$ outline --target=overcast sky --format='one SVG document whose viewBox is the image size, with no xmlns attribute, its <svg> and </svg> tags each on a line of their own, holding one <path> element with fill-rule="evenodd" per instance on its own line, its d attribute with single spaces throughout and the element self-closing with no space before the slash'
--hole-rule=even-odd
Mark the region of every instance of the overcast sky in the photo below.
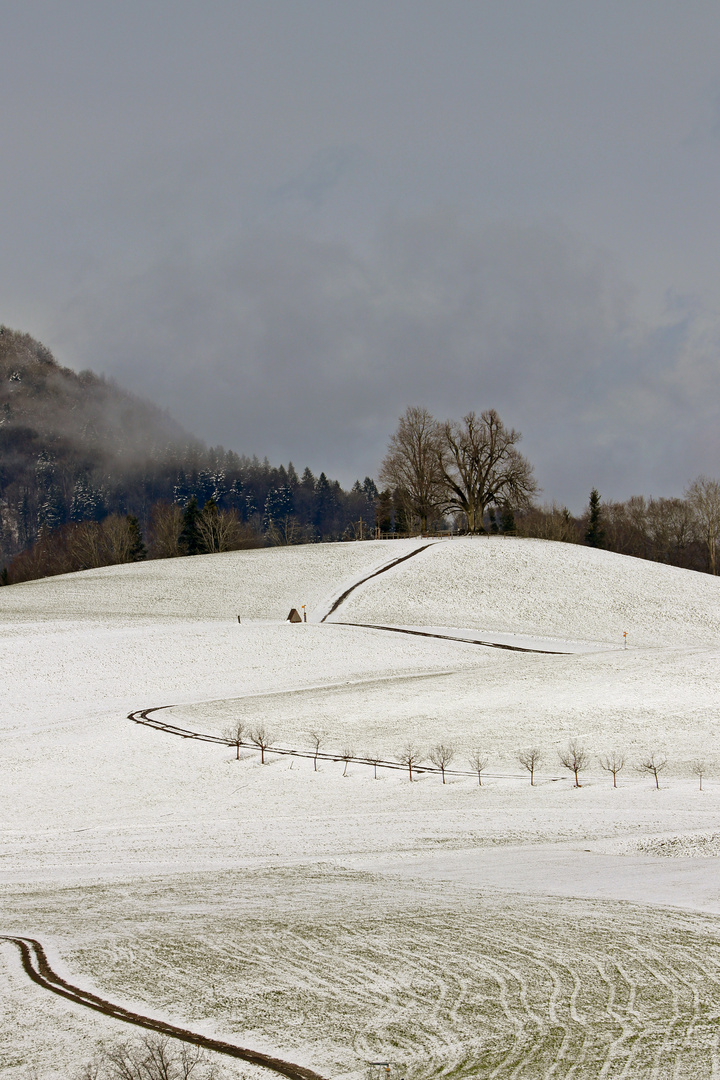
<svg viewBox="0 0 720 1080">
<path fill-rule="evenodd" d="M 389 435 L 407 404 L 422 404 L 442 418 L 495 406 L 507 423 L 521 430 L 545 497 L 581 509 L 593 485 L 607 498 L 678 494 L 698 472 L 720 476 L 720 10 L 718 1 L 614 0 L 202 0 L 0 1 L 0 321 L 39 337 L 67 367 L 95 369 L 167 408 L 191 431 L 213 444 L 327 472 L 345 482 L 376 472 Z"/>
</svg>

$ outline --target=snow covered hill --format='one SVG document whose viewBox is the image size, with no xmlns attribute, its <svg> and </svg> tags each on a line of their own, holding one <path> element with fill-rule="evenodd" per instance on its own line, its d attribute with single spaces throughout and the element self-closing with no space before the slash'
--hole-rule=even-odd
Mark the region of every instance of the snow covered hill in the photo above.
<svg viewBox="0 0 720 1080">
<path fill-rule="evenodd" d="M 546 1075 L 563 1028 L 563 1065 L 553 1075 L 593 1076 L 617 1057 L 634 1077 L 658 1075 L 655 1037 L 672 1073 L 710 1076 L 702 1050 L 720 1035 L 705 1018 L 720 1015 L 720 976 L 711 924 L 720 908 L 715 865 L 720 848 L 720 582 L 707 576 L 584 548 L 538 541 L 488 538 L 373 542 L 252 551 L 116 567 L 0 589 L 0 910 L 0 933 L 32 934 L 46 943 L 55 967 L 114 1001 L 305 1064 L 328 1076 L 365 1077 L 365 1060 L 397 1060 L 410 1080 L 448 1071 L 462 1080 L 485 1062 L 498 1077 Z M 0 1071 L 11 1080 L 72 1074 L 102 1037 L 118 1035 L 117 1025 L 28 985 L 10 951 L 0 945 Z M 276 747 L 310 749 L 309 731 L 320 730 L 334 762 L 269 754 L 263 767 L 256 751 L 184 739 L 132 723 L 127 713 L 158 706 L 170 723 L 218 736 L 235 721 L 271 729 Z M 426 771 L 411 786 L 406 773 L 342 761 L 350 753 L 397 759 L 411 740 L 423 759 L 440 740 L 456 750 L 449 783 Z M 489 639 L 555 645 L 557 654 L 521 653 L 371 628 L 366 625 L 472 631 Z M 557 752 L 576 736 L 591 755 L 581 789 L 573 788 Z M 634 768 L 648 750 L 668 757 L 660 788 Z M 711 971 L 701 1003 L 666 966 L 688 971 Z M 538 784 L 533 788 L 516 755 L 532 743 L 543 752 Z M 598 762 L 609 749 L 626 756 L 617 790 Z M 489 758 L 481 787 L 468 762 L 474 748 Z M 307 625 L 283 622 L 291 606 L 309 610 Z M 628 1000 L 616 962 L 639 990 Z M 705 760 L 704 790 L 690 766 Z M 631 1044 L 613 1027 L 609 999 Z"/>
<path fill-rule="evenodd" d="M 413 559 L 366 583 L 353 593 L 334 618 L 355 622 L 472 627 L 480 630 L 622 645 L 627 630 L 629 646 L 720 644 L 720 579 L 665 565 L 580 546 L 545 541 L 497 537 L 459 539 L 435 544 Z"/>
</svg>

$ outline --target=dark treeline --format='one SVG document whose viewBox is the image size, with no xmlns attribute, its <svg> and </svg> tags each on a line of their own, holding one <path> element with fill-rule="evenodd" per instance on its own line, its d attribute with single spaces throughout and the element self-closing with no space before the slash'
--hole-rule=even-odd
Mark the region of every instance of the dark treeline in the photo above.
<svg viewBox="0 0 720 1080">
<path fill-rule="evenodd" d="M 308 467 L 300 477 L 292 465 L 278 467 L 216 448 L 204 450 L 194 447 L 191 468 L 187 458 L 163 483 L 156 475 L 152 486 L 162 496 L 151 504 L 142 492 L 132 497 L 126 488 L 121 499 L 111 498 L 107 490 L 90 489 L 84 482 L 83 493 L 93 495 L 85 500 L 83 512 L 77 508 L 77 500 L 64 503 L 52 525 L 41 517 L 33 522 L 35 534 L 16 538 L 19 548 L 23 539 L 31 541 L 4 563 L 3 583 L 13 583 L 34 578 L 145 558 L 162 558 L 220 552 L 244 548 L 367 538 L 375 532 L 378 506 L 384 503 L 370 477 L 347 492 L 323 473 L 316 478 Z M 388 500 L 388 530 L 394 527 L 393 500 Z"/>
<path fill-rule="evenodd" d="M 292 465 L 278 467 L 194 440 L 164 412 L 90 372 L 77 373 L 59 366 L 48 350 L 32 338 L 0 326 L 0 563 L 4 583 L 135 559 L 219 551 L 241 547 L 362 538 L 375 526 L 377 489 L 369 477 L 346 492 L 323 472 L 317 477 L 307 467 L 300 477 Z"/>
</svg>

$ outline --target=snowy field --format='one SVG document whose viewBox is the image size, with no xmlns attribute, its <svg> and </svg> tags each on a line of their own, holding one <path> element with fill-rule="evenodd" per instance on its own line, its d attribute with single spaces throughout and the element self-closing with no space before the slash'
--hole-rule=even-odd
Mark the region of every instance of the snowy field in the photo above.
<svg viewBox="0 0 720 1080">
<path fill-rule="evenodd" d="M 720 1075 L 720 678 L 720 582 L 704 575 L 569 545 L 497 538 L 479 540 L 371 542 L 243 552 L 110 568 L 0 589 L 0 621 L 4 702 L 0 723 L 0 933 L 38 937 L 61 975 L 131 1009 L 309 1066 L 326 1077 L 366 1078 L 368 1060 L 392 1060 L 400 1076 L 707 1077 Z M 26 979 L 13 946 L 0 946 L 0 1075 L 24 1080 L 74 1076 L 100 1042 L 129 1036 L 124 1025 L 57 998 Z M 234 722 L 268 727 L 275 747 L 309 753 L 311 730 L 324 732 L 322 749 L 337 761 L 270 752 L 263 767 L 257 750 L 184 739 L 129 721 L 129 712 L 170 705 L 154 716 L 195 732 L 219 736 Z M 434 771 L 409 774 L 342 758 L 398 760 L 409 741 L 424 759 L 440 741 L 456 749 L 446 785 Z M 575 737 L 591 756 L 578 790 L 557 755 Z M 616 790 L 598 759 L 613 750 L 626 757 Z M 635 768 L 650 752 L 668 761 L 659 784 Z M 534 745 L 542 755 L 534 787 L 517 754 Z M 480 786 L 469 759 L 477 749 L 489 759 Z M 295 627 L 280 620 L 305 603 L 309 622 Z M 516 651 L 476 645 L 456 637 L 512 646 Z M 261 1072 L 227 1064 L 228 1077 Z M 702 792 L 692 763 L 705 761 Z"/>
</svg>

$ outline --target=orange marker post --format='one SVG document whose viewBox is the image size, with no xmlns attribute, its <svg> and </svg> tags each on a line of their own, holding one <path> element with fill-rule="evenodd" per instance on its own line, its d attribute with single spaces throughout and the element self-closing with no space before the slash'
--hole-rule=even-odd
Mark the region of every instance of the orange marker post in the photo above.
<svg viewBox="0 0 720 1080">
<path fill-rule="evenodd" d="M 627 632 L 623 632 L 624 640 L 624 647 L 626 650 L 627 646 Z"/>
</svg>

